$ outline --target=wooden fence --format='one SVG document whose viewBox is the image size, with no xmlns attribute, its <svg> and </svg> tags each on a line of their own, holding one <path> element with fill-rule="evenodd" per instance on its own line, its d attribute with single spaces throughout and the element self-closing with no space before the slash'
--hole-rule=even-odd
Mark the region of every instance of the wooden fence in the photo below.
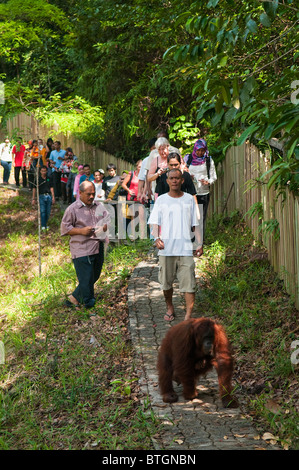
<svg viewBox="0 0 299 470">
<path fill-rule="evenodd" d="M 50 137 L 61 142 L 61 148 L 71 147 L 81 164 L 89 163 L 93 170 L 101 168 L 105 171 L 108 163 L 115 163 L 119 175 L 123 170 L 131 170 L 133 165 L 130 163 L 124 160 L 116 158 L 112 155 L 100 149 L 90 145 L 70 134 L 66 135 L 59 131 L 59 126 L 55 124 L 50 128 L 41 124 L 33 117 L 24 113 L 20 113 L 7 121 L 6 128 L 0 130 L 2 140 L 7 135 L 11 138 L 20 135 L 26 141 L 33 139 L 42 138 L 45 143 L 49 136 Z"/>
<path fill-rule="evenodd" d="M 256 179 L 269 168 L 269 162 L 267 156 L 262 154 L 255 146 L 246 142 L 243 146 L 233 147 L 228 151 L 225 159 L 217 168 L 218 179 L 213 186 L 208 215 L 215 214 L 229 213 L 238 210 L 244 214 L 246 222 L 256 239 L 261 239 L 267 249 L 269 260 L 275 270 L 284 282 L 287 292 L 294 297 L 297 310 L 299 307 L 299 275 L 298 271 L 299 263 L 299 198 L 287 190 L 285 196 L 278 195 L 273 187 L 269 190 L 266 184 L 257 184 Z M 256 208 L 260 207 L 261 213 L 251 217 L 245 214 L 255 205 Z M 268 231 L 261 228 L 268 227 Z"/>
</svg>

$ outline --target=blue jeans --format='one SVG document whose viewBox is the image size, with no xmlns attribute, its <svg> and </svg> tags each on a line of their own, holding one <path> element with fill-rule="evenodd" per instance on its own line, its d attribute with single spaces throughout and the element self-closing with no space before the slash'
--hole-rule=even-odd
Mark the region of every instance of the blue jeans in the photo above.
<svg viewBox="0 0 299 470">
<path fill-rule="evenodd" d="M 8 183 L 10 175 L 12 164 L 12 162 L 8 162 L 1 160 L 1 164 L 4 169 L 3 174 L 3 182 L 4 182 Z"/>
<path fill-rule="evenodd" d="M 41 218 L 41 226 L 46 228 L 47 227 L 47 223 L 51 212 L 52 199 L 51 195 L 47 194 L 49 195 L 39 195 L 40 212 Z"/>
<path fill-rule="evenodd" d="M 104 247 L 103 242 L 101 242 L 99 247 L 100 251 L 98 254 L 81 257 L 73 259 L 73 261 L 77 276 L 79 284 L 78 285 L 72 294 L 78 302 L 83 304 L 87 308 L 92 308 L 95 304 L 94 283 L 99 279 L 101 272 L 104 259 Z"/>
</svg>

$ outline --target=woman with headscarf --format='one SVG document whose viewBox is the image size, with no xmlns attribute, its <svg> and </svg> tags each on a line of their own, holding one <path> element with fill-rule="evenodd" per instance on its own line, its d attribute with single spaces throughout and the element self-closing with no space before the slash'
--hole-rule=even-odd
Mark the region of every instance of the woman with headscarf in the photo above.
<svg viewBox="0 0 299 470">
<path fill-rule="evenodd" d="M 205 234 L 206 217 L 210 196 L 210 185 L 214 183 L 217 179 L 217 176 L 214 162 L 209 153 L 205 139 L 201 138 L 195 142 L 192 154 L 186 155 L 184 160 L 189 169 L 191 175 L 196 189 L 196 196 L 198 204 L 202 205 L 203 223 L 203 237 Z"/>
</svg>

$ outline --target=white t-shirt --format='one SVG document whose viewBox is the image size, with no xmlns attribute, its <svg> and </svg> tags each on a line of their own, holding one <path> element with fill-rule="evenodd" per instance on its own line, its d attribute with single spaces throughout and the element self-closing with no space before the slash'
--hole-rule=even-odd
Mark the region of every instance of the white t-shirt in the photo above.
<svg viewBox="0 0 299 470">
<path fill-rule="evenodd" d="M 149 158 L 149 156 L 143 159 L 140 170 L 138 175 L 138 179 L 142 181 L 145 181 L 146 177 L 146 165 Z"/>
<path fill-rule="evenodd" d="M 209 194 L 210 190 L 209 185 L 205 185 L 201 183 L 201 179 L 205 179 L 210 185 L 214 183 L 217 179 L 217 176 L 214 162 L 212 158 L 210 160 L 210 177 L 208 180 L 207 171 L 207 166 L 205 162 L 201 165 L 190 165 L 189 170 L 190 175 L 193 176 L 193 182 L 196 190 L 196 194 L 200 195 L 204 195 Z"/>
<path fill-rule="evenodd" d="M 173 198 L 167 193 L 158 197 L 155 203 L 149 218 L 148 224 L 154 224 L 161 227 L 160 237 L 164 244 L 164 249 L 158 252 L 159 256 L 193 256 L 193 244 L 191 240 L 193 236 L 192 227 L 199 226 L 198 215 L 194 198 L 191 194 L 185 193 L 179 198 Z"/>
<path fill-rule="evenodd" d="M 99 200 L 104 200 L 105 198 L 105 193 L 103 189 L 102 188 L 102 183 L 95 183 L 95 181 L 93 181 L 96 191 L 95 199 L 98 201 Z"/>
<path fill-rule="evenodd" d="M 2 160 L 8 162 L 12 162 L 12 149 L 13 147 L 11 143 L 5 144 L 7 143 L 3 143 L 1 144 L 0 145 L 0 160 Z"/>
</svg>

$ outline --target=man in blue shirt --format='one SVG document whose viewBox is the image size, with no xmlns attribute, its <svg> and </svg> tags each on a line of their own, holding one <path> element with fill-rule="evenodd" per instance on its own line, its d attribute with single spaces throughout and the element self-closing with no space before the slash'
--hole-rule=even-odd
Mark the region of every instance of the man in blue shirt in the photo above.
<svg viewBox="0 0 299 470">
<path fill-rule="evenodd" d="M 83 167 L 85 174 L 80 177 L 80 184 L 84 181 L 89 181 L 93 182 L 94 180 L 94 176 L 91 172 L 90 165 L 88 164 L 84 164 Z"/>
<path fill-rule="evenodd" d="M 55 195 L 55 199 L 61 197 L 61 176 L 60 167 L 65 155 L 66 151 L 61 149 L 61 142 L 59 141 L 55 141 L 54 144 L 54 150 L 51 151 L 49 159 L 51 164 L 52 164 L 54 191 Z"/>
</svg>

